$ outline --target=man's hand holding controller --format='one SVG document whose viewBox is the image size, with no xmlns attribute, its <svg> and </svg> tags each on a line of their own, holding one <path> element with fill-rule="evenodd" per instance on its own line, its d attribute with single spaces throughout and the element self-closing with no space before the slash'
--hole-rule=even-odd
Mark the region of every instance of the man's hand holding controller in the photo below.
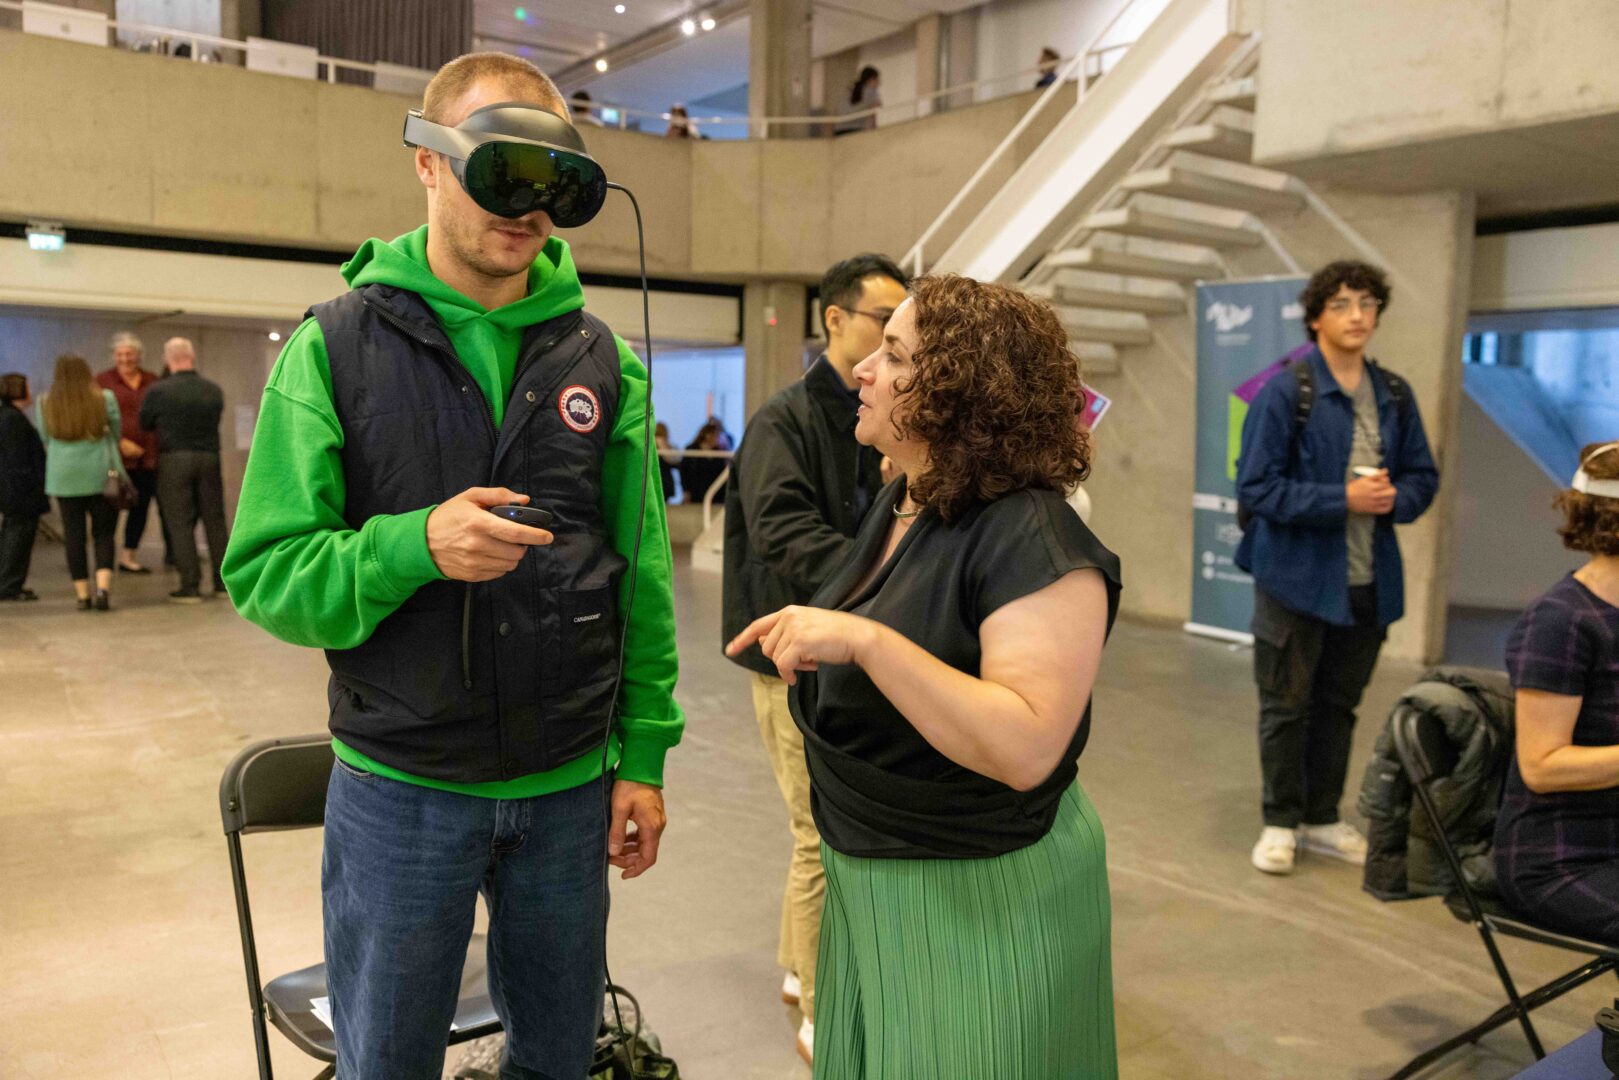
<svg viewBox="0 0 1619 1080">
<path fill-rule="evenodd" d="M 471 488 L 438 505 L 428 517 L 426 528 L 429 553 L 441 572 L 449 579 L 471 582 L 492 580 L 514 570 L 530 547 L 550 545 L 554 538 L 550 531 L 508 519 L 508 515 L 490 511 L 497 507 L 522 507 L 530 498 L 504 488 Z"/>
<path fill-rule="evenodd" d="M 1357 478 L 1346 485 L 1346 499 L 1349 512 L 1378 515 L 1392 512 L 1397 489 L 1390 483 L 1386 469 L 1361 466 L 1354 469 Z"/>
</svg>

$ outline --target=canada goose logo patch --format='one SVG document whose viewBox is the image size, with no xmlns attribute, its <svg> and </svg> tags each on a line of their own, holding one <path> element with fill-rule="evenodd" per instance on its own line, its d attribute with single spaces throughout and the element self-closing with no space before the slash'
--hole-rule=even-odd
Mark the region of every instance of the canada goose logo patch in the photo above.
<svg viewBox="0 0 1619 1080">
<path fill-rule="evenodd" d="M 589 388 L 582 385 L 573 385 L 563 389 L 558 399 L 558 409 L 562 419 L 569 428 L 580 433 L 589 433 L 598 426 L 601 416 L 600 404 L 596 396 Z"/>
</svg>

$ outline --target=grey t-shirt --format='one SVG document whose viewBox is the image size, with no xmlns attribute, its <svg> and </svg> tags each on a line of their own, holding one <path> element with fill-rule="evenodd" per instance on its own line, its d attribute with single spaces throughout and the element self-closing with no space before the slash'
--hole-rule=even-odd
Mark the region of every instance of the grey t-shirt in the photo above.
<svg viewBox="0 0 1619 1080">
<path fill-rule="evenodd" d="M 1379 468 L 1383 466 L 1383 454 L 1376 401 L 1371 372 L 1364 370 L 1359 384 L 1352 397 L 1354 408 L 1354 429 L 1346 483 L 1356 479 L 1354 469 L 1361 466 Z M 1346 536 L 1348 556 L 1348 585 L 1355 586 L 1371 584 L 1374 579 L 1373 557 L 1374 515 L 1350 512 L 1346 525 Z"/>
</svg>

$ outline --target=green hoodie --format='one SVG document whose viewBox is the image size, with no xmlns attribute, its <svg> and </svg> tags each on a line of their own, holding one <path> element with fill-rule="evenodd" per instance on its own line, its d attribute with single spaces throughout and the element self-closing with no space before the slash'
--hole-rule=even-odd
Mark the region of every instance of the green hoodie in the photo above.
<svg viewBox="0 0 1619 1080">
<path fill-rule="evenodd" d="M 361 643 L 420 586 L 443 577 L 427 551 L 426 520 L 434 505 L 401 514 L 373 516 L 356 532 L 344 521 L 345 485 L 341 456 L 344 435 L 334 407 L 329 362 L 319 324 L 308 318 L 288 340 L 268 380 L 222 573 L 241 614 L 283 640 L 305 646 L 345 650 Z M 341 269 L 351 288 L 379 282 L 412 291 L 424 298 L 492 407 L 497 429 L 503 418 L 525 327 L 583 307 L 584 299 L 568 246 L 553 236 L 530 269 L 528 296 L 491 312 L 440 281 L 428 267 L 425 226 L 390 243 L 369 239 Z M 671 588 L 671 557 L 658 469 L 651 465 L 633 618 L 628 624 L 618 726 L 608 750 L 620 778 L 661 786 L 665 753 L 679 740 L 685 721 L 672 696 L 677 667 Z M 639 522 L 648 383 L 646 369 L 624 342 L 618 339 L 623 391 L 602 469 L 603 513 L 614 549 L 630 559 Z M 334 752 L 350 766 L 424 786 L 484 797 L 523 798 L 574 788 L 601 776 L 603 755 L 592 752 L 549 772 L 503 781 L 462 785 L 412 776 L 373 760 L 334 739 Z M 620 594 L 621 617 L 631 608 L 627 571 Z"/>
</svg>

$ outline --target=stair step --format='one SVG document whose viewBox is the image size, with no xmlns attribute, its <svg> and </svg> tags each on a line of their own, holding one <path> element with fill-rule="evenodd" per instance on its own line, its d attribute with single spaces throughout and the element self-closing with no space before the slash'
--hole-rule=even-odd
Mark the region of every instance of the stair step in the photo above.
<svg viewBox="0 0 1619 1080">
<path fill-rule="evenodd" d="M 1130 275 L 1164 280 L 1189 282 L 1224 277 L 1224 268 L 1215 251 L 1205 249 L 1197 255 L 1184 257 L 1154 256 L 1094 247 L 1083 247 L 1053 252 L 1044 263 L 1050 269 L 1077 269 Z"/>
<path fill-rule="evenodd" d="M 1082 371 L 1086 375 L 1116 373 L 1120 367 L 1118 349 L 1113 345 L 1105 342 L 1073 340 L 1070 344 L 1070 349 L 1079 361 Z"/>
<path fill-rule="evenodd" d="M 1090 343 L 1104 343 L 1112 345 L 1137 345 L 1149 343 L 1152 339 L 1150 323 L 1144 315 L 1080 307 L 1056 307 L 1057 314 L 1072 341 Z"/>
<path fill-rule="evenodd" d="M 1090 214 L 1082 224 L 1087 229 L 1212 247 L 1255 246 L 1262 242 L 1258 221 L 1248 214 L 1229 211 L 1211 211 L 1210 216 L 1218 214 L 1219 218 L 1212 220 L 1200 215 L 1177 212 L 1156 203 L 1150 208 L 1134 202 L 1122 207 Z"/>
<path fill-rule="evenodd" d="M 1256 76 L 1250 76 L 1227 81 L 1213 88 L 1207 97 L 1211 104 L 1228 106 L 1250 112 L 1255 108 L 1257 84 Z"/>
<path fill-rule="evenodd" d="M 1033 287 L 1027 290 L 1031 294 L 1047 299 L 1055 306 L 1087 307 L 1115 311 L 1149 314 L 1178 314 L 1187 311 L 1186 292 L 1178 286 L 1154 283 L 1158 287 L 1152 291 L 1120 285 L 1110 286 L 1090 282 L 1076 283 L 1058 280 L 1049 284 Z"/>
<path fill-rule="evenodd" d="M 1174 152 L 1163 165 L 1130 174 L 1120 184 L 1124 191 L 1148 193 L 1218 206 L 1258 212 L 1299 209 L 1304 203 L 1303 184 L 1295 178 L 1284 173 L 1182 150 Z"/>
<path fill-rule="evenodd" d="M 1252 158 L 1252 132 L 1212 122 L 1205 122 L 1173 131 L 1165 138 L 1164 145 L 1169 149 L 1189 150 L 1233 161 L 1246 162 Z"/>
</svg>

